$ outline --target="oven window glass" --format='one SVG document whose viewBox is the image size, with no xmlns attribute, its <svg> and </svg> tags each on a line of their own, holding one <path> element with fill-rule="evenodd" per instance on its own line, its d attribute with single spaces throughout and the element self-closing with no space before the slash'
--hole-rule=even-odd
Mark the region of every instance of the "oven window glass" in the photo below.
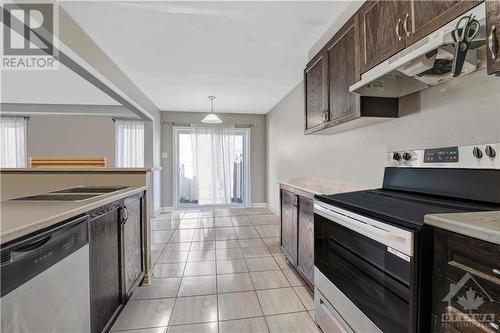
<svg viewBox="0 0 500 333">
<path fill-rule="evenodd" d="M 408 332 L 410 317 L 409 311 L 410 295 L 409 283 L 411 267 L 410 263 L 388 252 L 386 246 L 329 220 L 315 213 L 315 266 L 378 327 L 385 333 L 395 333 Z"/>
</svg>

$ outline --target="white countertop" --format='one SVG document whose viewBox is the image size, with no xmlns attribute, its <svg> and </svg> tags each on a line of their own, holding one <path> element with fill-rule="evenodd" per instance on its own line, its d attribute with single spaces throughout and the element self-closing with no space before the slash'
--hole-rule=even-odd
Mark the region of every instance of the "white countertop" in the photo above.
<svg viewBox="0 0 500 333">
<path fill-rule="evenodd" d="M 10 201 L 2 201 L 0 204 L 0 228 L 1 232 L 0 243 L 3 244 L 10 241 L 84 213 L 96 208 L 146 190 L 146 186 L 132 186 L 124 189 L 85 200 L 76 202 L 32 202 Z M 42 193 L 49 192 L 45 189 L 39 188 L 34 192 L 32 188 L 28 189 L 20 187 L 15 189 L 8 189 L 2 188 L 2 192 L 9 193 L 9 198 L 21 197 L 27 194 Z M 49 191 L 54 190 L 52 187 Z"/>
<path fill-rule="evenodd" d="M 370 187 L 350 183 L 346 182 L 323 178 L 317 177 L 303 177 L 299 178 L 295 178 L 287 180 L 279 181 L 277 183 L 288 186 L 316 195 L 326 195 L 346 192 L 350 192 L 368 189 Z"/>
<path fill-rule="evenodd" d="M 455 213 L 445 214 L 431 214 L 425 216 L 425 223 L 432 226 L 468 236 L 490 242 L 500 245 L 500 211 L 489 211 L 487 212 Z"/>
</svg>

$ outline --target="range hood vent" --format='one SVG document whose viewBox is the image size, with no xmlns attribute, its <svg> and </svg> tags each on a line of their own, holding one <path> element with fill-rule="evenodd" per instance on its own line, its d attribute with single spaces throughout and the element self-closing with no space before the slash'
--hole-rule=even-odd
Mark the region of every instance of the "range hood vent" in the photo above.
<svg viewBox="0 0 500 333">
<path fill-rule="evenodd" d="M 462 17 L 472 14 L 479 22 L 481 27 L 479 32 L 471 43 L 462 70 L 461 75 L 477 71 L 485 66 L 485 5 L 482 3 L 444 26 L 433 33 L 422 39 L 369 70 L 361 75 L 361 80 L 350 87 L 350 91 L 364 96 L 385 97 L 402 97 L 452 79 L 452 68 L 454 59 L 455 45 L 452 35 L 458 21 Z"/>
</svg>

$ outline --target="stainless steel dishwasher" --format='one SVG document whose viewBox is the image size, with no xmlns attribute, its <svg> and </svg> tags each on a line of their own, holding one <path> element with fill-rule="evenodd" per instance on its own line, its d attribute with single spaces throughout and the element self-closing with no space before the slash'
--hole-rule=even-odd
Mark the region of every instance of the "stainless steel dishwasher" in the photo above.
<svg viewBox="0 0 500 333">
<path fill-rule="evenodd" d="M 83 216 L 42 231 L 26 238 L 7 243 L 1 250 L 1 332 L 34 332 L 39 333 L 52 332 L 77 333 L 90 331 L 89 255 L 88 234 L 88 216 Z"/>
</svg>

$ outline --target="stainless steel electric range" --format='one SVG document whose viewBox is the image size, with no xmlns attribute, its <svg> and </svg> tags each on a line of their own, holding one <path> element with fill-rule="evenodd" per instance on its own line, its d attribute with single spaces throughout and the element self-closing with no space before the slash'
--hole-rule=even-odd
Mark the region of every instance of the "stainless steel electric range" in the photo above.
<svg viewBox="0 0 500 333">
<path fill-rule="evenodd" d="M 314 207 L 315 257 L 315 314 L 317 323 L 324 332 L 388 333 L 429 332 L 432 258 L 432 228 L 424 226 L 424 216 L 428 214 L 500 210 L 500 155 L 500 143 L 484 145 L 390 152 L 387 157 L 388 165 L 384 174 L 383 187 L 379 189 L 329 195 L 316 196 Z"/>
</svg>

